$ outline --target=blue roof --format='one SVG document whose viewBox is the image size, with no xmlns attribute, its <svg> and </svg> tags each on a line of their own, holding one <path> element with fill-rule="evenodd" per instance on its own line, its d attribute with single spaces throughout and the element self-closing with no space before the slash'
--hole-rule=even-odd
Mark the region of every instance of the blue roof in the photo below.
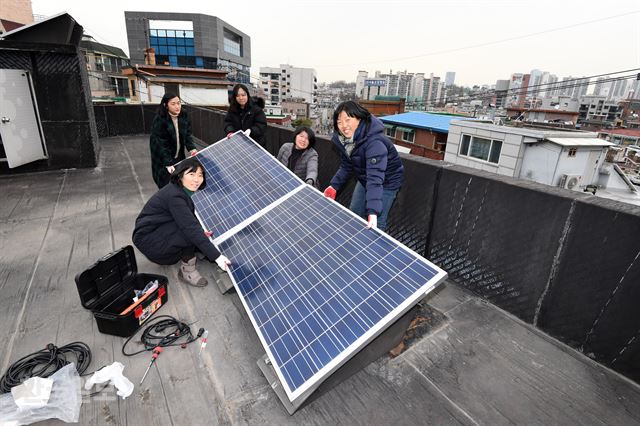
<svg viewBox="0 0 640 426">
<path fill-rule="evenodd" d="M 408 112 L 399 114 L 382 117 L 379 117 L 383 123 L 429 130 L 445 133 L 448 133 L 450 122 L 452 120 L 464 120 L 469 118 L 457 116 L 433 114 L 422 112 Z"/>
</svg>

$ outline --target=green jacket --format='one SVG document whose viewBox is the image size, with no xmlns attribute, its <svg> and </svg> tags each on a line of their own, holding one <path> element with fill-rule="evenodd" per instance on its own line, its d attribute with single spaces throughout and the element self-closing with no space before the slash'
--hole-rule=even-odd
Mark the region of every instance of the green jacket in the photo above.
<svg viewBox="0 0 640 426">
<path fill-rule="evenodd" d="M 186 114 L 182 113 L 178 118 L 179 140 L 179 149 L 176 140 L 176 134 L 173 122 L 170 116 L 163 117 L 156 115 L 151 127 L 150 144 L 152 171 L 153 178 L 158 187 L 161 188 L 167 184 L 170 176 L 166 169 L 166 167 L 177 163 L 185 158 L 185 150 L 190 151 L 196 148 L 193 140 L 190 121 Z"/>
</svg>

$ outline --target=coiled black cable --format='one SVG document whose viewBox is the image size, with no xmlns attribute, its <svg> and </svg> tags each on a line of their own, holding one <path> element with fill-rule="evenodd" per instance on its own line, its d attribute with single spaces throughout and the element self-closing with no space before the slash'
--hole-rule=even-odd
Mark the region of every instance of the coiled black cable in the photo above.
<svg viewBox="0 0 640 426">
<path fill-rule="evenodd" d="M 66 345 L 58 347 L 51 343 L 44 349 L 25 356 L 12 364 L 0 379 L 0 394 L 10 392 L 11 388 L 20 384 L 27 379 L 33 377 L 41 377 L 45 378 L 50 376 L 71 362 L 75 360 L 76 369 L 81 376 L 84 373 L 91 362 L 91 351 L 87 344 L 80 342 L 73 342 Z"/>
<path fill-rule="evenodd" d="M 195 337 L 191 330 L 190 325 L 171 316 L 167 315 L 160 315 L 155 318 L 146 325 L 140 339 L 145 348 L 135 352 L 126 352 L 125 348 L 132 338 L 136 336 L 141 327 L 130 337 L 126 340 L 122 347 L 122 353 L 126 356 L 131 356 L 148 351 L 152 351 L 155 347 L 181 346 L 183 347 L 195 341 L 202 336 L 204 329 L 200 328 L 197 335 Z"/>
</svg>

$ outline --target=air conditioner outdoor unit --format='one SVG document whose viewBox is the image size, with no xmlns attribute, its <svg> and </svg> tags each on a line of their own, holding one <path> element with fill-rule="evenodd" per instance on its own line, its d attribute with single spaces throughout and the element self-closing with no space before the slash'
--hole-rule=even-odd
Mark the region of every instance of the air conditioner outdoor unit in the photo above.
<svg viewBox="0 0 640 426">
<path fill-rule="evenodd" d="M 563 174 L 560 180 L 559 186 L 566 189 L 575 190 L 579 190 L 581 179 L 581 175 Z"/>
</svg>

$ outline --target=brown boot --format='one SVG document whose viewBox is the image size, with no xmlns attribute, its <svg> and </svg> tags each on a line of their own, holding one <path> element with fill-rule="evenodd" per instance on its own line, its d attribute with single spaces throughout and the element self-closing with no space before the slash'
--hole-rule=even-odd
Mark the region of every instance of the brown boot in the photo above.
<svg viewBox="0 0 640 426">
<path fill-rule="evenodd" d="M 180 269 L 178 273 L 178 277 L 190 285 L 198 287 L 202 287 L 207 286 L 208 282 L 196 269 L 196 257 L 192 257 L 188 262 L 181 261 Z"/>
</svg>

